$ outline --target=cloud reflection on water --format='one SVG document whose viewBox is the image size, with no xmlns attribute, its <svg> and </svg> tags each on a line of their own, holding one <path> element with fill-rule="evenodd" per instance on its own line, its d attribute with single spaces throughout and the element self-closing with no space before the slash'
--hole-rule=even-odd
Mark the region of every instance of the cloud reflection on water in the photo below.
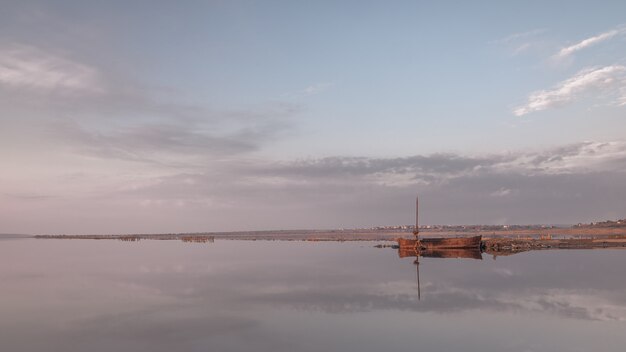
<svg viewBox="0 0 626 352">
<path fill-rule="evenodd" d="M 17 240 L 1 249 L 0 286 L 4 295 L 0 307 L 0 337 L 6 346 L 36 350 L 42 340 L 63 351 L 77 351 L 89 347 L 91 351 L 120 350 L 168 351 L 173 349 L 206 350 L 207 346 L 224 351 L 246 350 L 256 345 L 259 351 L 315 350 L 313 341 L 324 340 L 328 348 L 339 348 L 343 338 L 355 335 L 375 336 L 362 324 L 364 320 L 396 334 L 394 346 L 401 350 L 409 347 L 408 341 L 419 338 L 434 341 L 433 329 L 440 324 L 456 326 L 458 336 L 473 331 L 473 321 L 479 320 L 486 329 L 544 329 L 553 329 L 554 335 L 541 337 L 563 348 L 571 345 L 556 338 L 583 322 L 596 321 L 588 332 L 598 338 L 614 329 L 621 329 L 626 318 L 626 285 L 620 269 L 626 259 L 621 251 L 560 251 L 527 253 L 491 260 L 420 258 L 422 300 L 418 300 L 415 268 L 411 258 L 399 259 L 393 250 L 372 248 L 372 243 L 306 243 L 218 241 L 210 245 L 152 241 L 128 244 L 115 241 L 51 241 Z M 359 345 L 362 350 L 374 350 L 375 342 L 366 337 Z M 28 247 L 32 257 L 19 261 L 16 253 L 27 253 Z M 407 326 L 427 324 L 418 331 L 405 330 Z M 440 342 L 438 346 L 459 347 L 449 342 Z M 523 339 L 520 344 L 528 348 L 531 342 Z M 381 343 L 394 334 L 376 340 Z"/>
</svg>

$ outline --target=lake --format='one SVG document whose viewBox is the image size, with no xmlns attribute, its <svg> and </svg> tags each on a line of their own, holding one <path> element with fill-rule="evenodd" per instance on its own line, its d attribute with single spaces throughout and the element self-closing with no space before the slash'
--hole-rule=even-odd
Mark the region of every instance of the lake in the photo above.
<svg viewBox="0 0 626 352">
<path fill-rule="evenodd" d="M 494 259 L 485 254 L 482 259 L 419 258 L 419 298 L 415 258 L 399 258 L 396 249 L 374 248 L 375 242 L 348 242 L 218 241 L 203 244 L 174 241 L 59 240 L 0 239 L 0 351 L 256 351 L 499 351 L 623 351 L 626 341 L 626 250 L 571 250 L 528 252 Z"/>
</svg>

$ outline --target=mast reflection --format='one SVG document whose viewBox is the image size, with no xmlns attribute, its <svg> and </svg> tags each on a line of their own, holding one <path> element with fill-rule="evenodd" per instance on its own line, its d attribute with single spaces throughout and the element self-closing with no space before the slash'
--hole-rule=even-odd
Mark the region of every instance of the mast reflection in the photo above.
<svg viewBox="0 0 626 352">
<path fill-rule="evenodd" d="M 439 258 L 456 259 L 473 259 L 482 260 L 482 251 L 478 248 L 448 249 L 424 249 L 408 248 L 398 248 L 398 254 L 400 258 L 415 257 L 413 264 L 416 266 L 416 275 L 418 298 L 421 302 L 421 293 L 420 280 L 419 265 L 420 267 L 419 257 Z"/>
</svg>

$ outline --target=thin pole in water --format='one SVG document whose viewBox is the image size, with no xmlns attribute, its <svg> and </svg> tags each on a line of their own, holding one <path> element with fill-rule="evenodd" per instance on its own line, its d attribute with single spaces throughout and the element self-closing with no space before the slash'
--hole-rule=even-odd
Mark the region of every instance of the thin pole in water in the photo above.
<svg viewBox="0 0 626 352">
<path fill-rule="evenodd" d="M 415 228 L 413 232 L 416 238 L 415 250 L 416 250 L 417 257 L 414 263 L 416 265 L 417 277 L 418 299 L 419 300 L 421 300 L 420 279 L 419 274 L 419 250 L 418 252 L 419 244 L 419 240 L 418 236 L 419 232 L 419 198 L 420 197 L 416 196 L 416 211 Z"/>
<path fill-rule="evenodd" d="M 416 197 L 416 203 L 415 228 L 413 232 L 417 239 L 419 232 L 419 197 Z"/>
</svg>

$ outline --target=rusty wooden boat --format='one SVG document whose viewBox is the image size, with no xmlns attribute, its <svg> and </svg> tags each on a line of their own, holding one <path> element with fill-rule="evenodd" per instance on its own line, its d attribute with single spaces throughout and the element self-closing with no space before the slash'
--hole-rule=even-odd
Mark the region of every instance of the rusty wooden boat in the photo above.
<svg viewBox="0 0 626 352">
<path fill-rule="evenodd" d="M 413 233 L 416 239 L 406 239 L 402 238 L 396 239 L 400 248 L 412 248 L 416 250 L 456 249 L 480 249 L 482 241 L 482 236 L 463 237 L 451 238 L 419 238 L 419 199 L 416 197 L 416 221 Z"/>
</svg>

